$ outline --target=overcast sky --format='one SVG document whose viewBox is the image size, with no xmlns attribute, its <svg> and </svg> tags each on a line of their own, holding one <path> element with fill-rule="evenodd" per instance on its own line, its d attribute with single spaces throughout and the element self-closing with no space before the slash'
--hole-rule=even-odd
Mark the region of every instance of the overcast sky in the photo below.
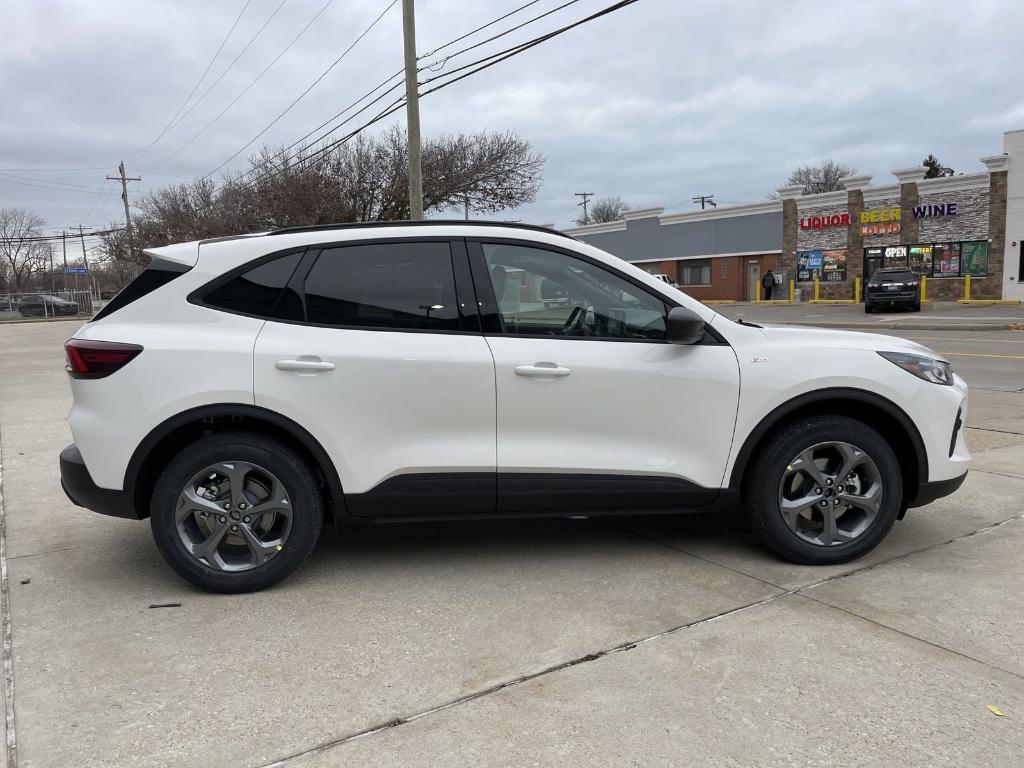
<svg viewBox="0 0 1024 768">
<path fill-rule="evenodd" d="M 577 29 L 422 100 L 423 133 L 512 129 L 548 158 L 537 202 L 499 217 L 566 226 L 577 213 L 574 191 L 621 195 L 631 205 L 691 210 L 693 195 L 712 194 L 723 203 L 761 200 L 798 165 L 832 157 L 873 175 L 876 183 L 892 183 L 891 170 L 918 164 L 930 151 L 958 171 L 982 171 L 978 157 L 1001 152 L 1002 131 L 1024 127 L 1024 4 L 1018 0 L 957 2 L 898 0 L 854 3 L 644 0 Z M 241 10 L 244 0 L 4 0 L 0 5 L 0 94 L 0 206 L 34 208 L 52 228 L 121 222 L 119 190 L 103 177 L 154 140 L 183 103 Z M 328 1 L 288 0 L 247 50 L 227 68 L 282 0 L 252 0 L 190 103 L 196 106 L 145 154 L 129 161 L 132 193 L 211 171 L 261 130 L 322 72 L 383 9 L 390 0 L 336 0 L 260 80 L 217 121 L 182 149 L 259 75 Z M 401 10 L 398 2 L 335 69 L 261 139 L 288 145 L 401 67 Z M 422 54 L 522 4 L 525 0 L 417 0 L 418 48 Z M 591 13 L 612 0 L 583 0 L 500 41 L 517 42 Z M 556 6 L 565 0 L 543 0 L 492 29 L 496 31 Z M 227 167 L 242 168 L 244 153 Z M 55 183 L 70 189 L 39 189 Z"/>
</svg>

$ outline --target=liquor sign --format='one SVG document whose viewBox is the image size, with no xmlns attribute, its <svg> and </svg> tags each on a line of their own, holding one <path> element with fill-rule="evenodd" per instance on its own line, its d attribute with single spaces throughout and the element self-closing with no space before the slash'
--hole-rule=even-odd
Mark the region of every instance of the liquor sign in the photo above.
<svg viewBox="0 0 1024 768">
<path fill-rule="evenodd" d="M 834 214 L 827 214 L 810 216 L 801 218 L 799 222 L 801 229 L 818 229 L 842 226 L 848 226 L 850 222 L 849 213 L 836 213 Z"/>
</svg>

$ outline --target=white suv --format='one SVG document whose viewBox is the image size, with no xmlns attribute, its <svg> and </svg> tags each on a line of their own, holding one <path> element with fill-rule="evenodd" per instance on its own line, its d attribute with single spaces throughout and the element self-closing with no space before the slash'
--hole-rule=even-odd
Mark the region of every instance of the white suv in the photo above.
<svg viewBox="0 0 1024 768">
<path fill-rule="evenodd" d="M 309 555 L 326 517 L 337 523 L 539 515 L 586 515 L 747 509 L 770 548 L 796 563 L 844 562 L 873 549 L 905 511 L 952 492 L 963 482 L 970 457 L 962 434 L 968 387 L 939 356 L 918 344 L 887 336 L 733 322 L 636 267 L 558 232 L 535 227 L 441 222 L 396 222 L 307 228 L 154 248 L 150 267 L 66 344 L 74 402 L 69 419 L 75 442 L 61 454 L 62 482 L 72 502 L 102 513 L 137 519 L 149 517 L 160 552 L 181 576 L 208 589 L 227 592 L 261 589 L 285 577 Z"/>
</svg>

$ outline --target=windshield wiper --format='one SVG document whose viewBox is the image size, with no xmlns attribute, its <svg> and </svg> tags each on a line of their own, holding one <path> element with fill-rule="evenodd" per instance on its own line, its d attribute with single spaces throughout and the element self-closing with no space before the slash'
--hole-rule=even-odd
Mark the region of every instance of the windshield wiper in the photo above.
<svg viewBox="0 0 1024 768">
<path fill-rule="evenodd" d="M 740 317 L 736 322 L 741 325 L 749 327 L 758 328 L 763 328 L 763 326 L 755 323 L 745 321 Z"/>
</svg>

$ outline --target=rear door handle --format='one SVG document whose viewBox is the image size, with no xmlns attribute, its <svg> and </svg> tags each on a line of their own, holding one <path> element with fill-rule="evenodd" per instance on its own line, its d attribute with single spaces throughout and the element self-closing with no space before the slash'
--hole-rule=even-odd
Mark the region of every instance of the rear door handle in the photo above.
<svg viewBox="0 0 1024 768">
<path fill-rule="evenodd" d="M 516 366 L 514 370 L 517 375 L 533 377 L 563 377 L 571 374 L 571 369 L 560 366 L 553 362 L 538 362 L 531 365 L 524 365 Z"/>
<path fill-rule="evenodd" d="M 278 370 L 291 372 L 308 373 L 314 373 L 330 371 L 335 369 L 335 363 L 321 360 L 319 357 L 307 356 L 301 356 L 296 359 L 288 359 L 276 361 L 275 366 Z"/>
</svg>

